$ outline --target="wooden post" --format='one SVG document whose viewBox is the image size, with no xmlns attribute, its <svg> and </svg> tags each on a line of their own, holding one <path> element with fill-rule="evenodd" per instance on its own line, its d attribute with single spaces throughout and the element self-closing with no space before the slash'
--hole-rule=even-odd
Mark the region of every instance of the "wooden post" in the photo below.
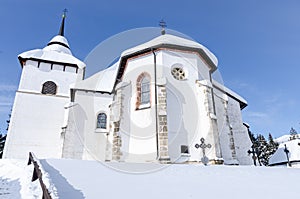
<svg viewBox="0 0 300 199">
<path fill-rule="evenodd" d="M 46 199 L 51 199 L 51 198 L 50 194 L 48 190 L 43 182 L 42 177 L 42 173 L 37 162 L 34 157 L 33 153 L 31 152 L 29 152 L 29 157 L 28 164 L 29 166 L 32 162 L 34 166 L 33 174 L 31 182 L 32 180 L 32 182 L 38 179 L 39 179 L 40 185 L 42 189 L 43 193 L 43 197 L 41 198 Z"/>
</svg>

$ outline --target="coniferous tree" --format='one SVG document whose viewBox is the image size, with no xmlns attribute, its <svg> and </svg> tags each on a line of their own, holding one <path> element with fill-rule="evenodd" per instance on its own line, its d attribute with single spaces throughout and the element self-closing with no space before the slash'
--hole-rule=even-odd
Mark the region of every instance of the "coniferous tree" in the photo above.
<svg viewBox="0 0 300 199">
<path fill-rule="evenodd" d="M 3 154 L 3 152 L 4 148 L 7 135 L 6 133 L 6 135 L 2 135 L 0 131 L 0 159 L 2 158 Z M 7 132 L 9 127 L 11 114 L 9 114 L 9 118 L 10 119 L 6 120 L 7 126 L 6 130 Z"/>
<path fill-rule="evenodd" d="M 3 136 L 0 132 L 0 158 L 2 158 L 4 148 L 6 137 L 6 135 Z"/>
<path fill-rule="evenodd" d="M 258 160 L 259 160 L 261 164 L 266 165 L 264 166 L 268 165 L 268 144 L 264 136 L 260 134 L 257 137 L 257 146 L 258 144 L 257 148 L 258 152 L 257 151 L 258 156 Z"/>
<path fill-rule="evenodd" d="M 273 137 L 269 132 L 268 139 L 268 148 L 266 156 L 267 154 L 268 163 L 270 158 L 274 153 L 275 153 L 278 148 L 279 144 L 278 143 L 274 141 Z"/>
<path fill-rule="evenodd" d="M 292 127 L 290 130 L 290 140 L 293 140 L 299 138 L 297 131 Z"/>
</svg>

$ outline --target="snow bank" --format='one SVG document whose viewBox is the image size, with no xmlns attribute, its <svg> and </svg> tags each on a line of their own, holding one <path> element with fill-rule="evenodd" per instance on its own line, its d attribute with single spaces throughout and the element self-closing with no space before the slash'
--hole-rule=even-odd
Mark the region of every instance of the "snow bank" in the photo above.
<svg viewBox="0 0 300 199">
<path fill-rule="evenodd" d="M 163 166 L 156 164 L 102 163 L 95 161 L 69 160 L 60 160 L 48 159 L 40 161 L 44 168 L 48 173 L 57 190 L 58 198 L 145 198 L 216 198 L 241 198 L 245 199 L 262 198 L 270 198 L 274 199 L 285 198 L 298 198 L 300 193 L 298 186 L 298 180 L 300 176 L 300 169 L 242 166 L 216 166 L 186 165 L 180 164 Z M 153 172 L 137 174 L 140 172 L 130 173 L 125 172 L 130 168 L 137 171 L 141 168 L 145 167 L 149 167 L 150 164 Z"/>
<path fill-rule="evenodd" d="M 32 182 L 31 181 L 33 170 L 33 165 L 27 166 L 27 162 L 23 160 L 0 159 L 0 198 L 3 199 L 7 198 L 8 199 L 15 199 L 22 198 L 29 199 L 42 198 L 42 191 L 40 188 L 38 181 Z"/>
</svg>

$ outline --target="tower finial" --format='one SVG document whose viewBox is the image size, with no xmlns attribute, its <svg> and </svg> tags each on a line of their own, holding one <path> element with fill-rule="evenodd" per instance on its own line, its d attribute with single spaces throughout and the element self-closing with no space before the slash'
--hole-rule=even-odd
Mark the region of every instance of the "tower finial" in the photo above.
<svg viewBox="0 0 300 199">
<path fill-rule="evenodd" d="M 166 33 L 165 28 L 166 27 L 167 27 L 166 23 L 163 19 L 159 22 L 159 26 L 163 29 L 161 29 L 161 34 L 164 35 Z"/>
<path fill-rule="evenodd" d="M 68 9 L 64 9 L 63 11 L 62 20 L 61 27 L 60 28 L 59 35 L 64 36 L 64 27 L 65 21 L 67 10 Z"/>
</svg>

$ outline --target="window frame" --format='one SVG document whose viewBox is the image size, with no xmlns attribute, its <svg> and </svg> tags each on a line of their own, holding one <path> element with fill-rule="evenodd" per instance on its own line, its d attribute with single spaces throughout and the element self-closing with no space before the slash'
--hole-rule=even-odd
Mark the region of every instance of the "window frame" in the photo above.
<svg viewBox="0 0 300 199">
<path fill-rule="evenodd" d="M 46 95 L 56 95 L 57 93 L 58 87 L 56 83 L 52 81 L 47 81 L 42 84 L 41 94 Z M 54 86 L 55 90 L 55 92 L 50 92 L 51 90 L 52 88 L 49 87 Z M 50 88 L 50 91 L 49 90 Z"/>
<path fill-rule="evenodd" d="M 96 116 L 96 128 L 95 132 L 100 132 L 107 133 L 109 129 L 108 128 L 109 123 L 108 122 L 108 116 L 106 112 L 100 111 L 102 112 L 99 112 Z M 105 121 L 105 126 L 102 127 L 101 125 L 101 120 L 99 123 L 99 118 L 101 115 L 105 115 Z M 104 122 L 102 122 L 103 125 L 104 123 Z"/>
<path fill-rule="evenodd" d="M 145 72 L 143 72 L 138 76 L 136 84 L 137 93 L 136 106 L 136 110 L 146 109 L 151 107 L 151 78 L 149 74 Z"/>
</svg>

